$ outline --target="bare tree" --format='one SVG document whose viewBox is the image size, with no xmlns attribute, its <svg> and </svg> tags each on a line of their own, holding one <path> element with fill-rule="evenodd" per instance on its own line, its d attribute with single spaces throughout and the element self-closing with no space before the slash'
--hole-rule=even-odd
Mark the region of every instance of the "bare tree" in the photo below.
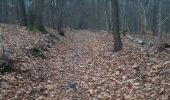
<svg viewBox="0 0 170 100">
<path fill-rule="evenodd" d="M 32 26 L 34 26 L 40 31 L 44 33 L 47 33 L 47 31 L 43 25 L 43 12 L 44 4 L 44 0 L 33 0 L 33 2 L 30 12 L 29 24 Z"/>
<path fill-rule="evenodd" d="M 26 26 L 27 24 L 27 19 L 26 15 L 25 4 L 24 0 L 18 0 L 18 4 L 19 16 L 20 24 Z"/>
<path fill-rule="evenodd" d="M 56 16 L 55 9 L 55 0 L 50 0 L 50 1 L 51 14 L 52 26 L 55 30 L 55 20 Z"/>
<path fill-rule="evenodd" d="M 158 16 L 157 20 L 158 26 L 156 30 L 157 30 L 158 40 L 158 44 L 160 47 L 161 43 L 161 34 L 160 36 L 161 32 L 161 17 L 162 19 L 161 14 L 161 0 L 159 0 L 157 1 L 158 5 Z"/>
<path fill-rule="evenodd" d="M 118 0 L 112 0 L 112 17 L 113 27 L 113 31 L 114 45 L 114 52 L 121 50 L 122 46 L 121 37 L 120 38 L 119 27 L 119 20 L 118 5 Z"/>
<path fill-rule="evenodd" d="M 126 21 L 127 9 L 128 1 L 126 0 L 119 0 L 121 4 L 121 9 L 122 7 L 121 12 L 122 22 L 121 31 L 121 32 L 125 33 L 127 30 L 127 19 Z"/>
<path fill-rule="evenodd" d="M 56 0 L 57 6 L 56 5 L 57 11 L 57 15 L 58 13 L 57 20 L 57 28 L 60 35 L 64 36 L 64 32 L 62 28 L 63 28 L 64 25 L 63 24 L 64 18 L 63 20 L 64 15 L 63 17 L 64 11 L 64 0 Z"/>
</svg>

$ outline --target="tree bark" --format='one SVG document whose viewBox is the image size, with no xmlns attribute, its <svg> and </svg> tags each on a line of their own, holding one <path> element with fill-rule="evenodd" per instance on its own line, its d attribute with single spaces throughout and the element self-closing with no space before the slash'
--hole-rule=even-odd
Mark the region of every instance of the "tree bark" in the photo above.
<svg viewBox="0 0 170 100">
<path fill-rule="evenodd" d="M 40 31 L 44 33 L 48 33 L 44 26 L 43 25 L 43 12 L 44 4 L 44 0 L 34 0 L 31 8 L 30 11 L 29 25 L 35 27 Z"/>
<path fill-rule="evenodd" d="M 114 52 L 121 50 L 122 46 L 121 37 L 120 38 L 119 27 L 119 20 L 118 5 L 118 1 L 116 0 L 112 0 L 112 17 L 113 27 L 113 31 L 114 45 Z"/>
<path fill-rule="evenodd" d="M 40 31 L 45 32 L 46 32 L 46 31 L 43 25 L 43 12 L 44 4 L 44 0 L 34 0 L 33 8 L 34 18 L 34 24 Z"/>
<path fill-rule="evenodd" d="M 20 24 L 26 26 L 27 24 L 27 19 L 26 15 L 25 4 L 24 0 L 18 0 L 18 3 L 19 15 Z"/>
<path fill-rule="evenodd" d="M 0 2 L 0 16 L 1 14 L 0 19 L 0 24 L 2 21 L 2 0 Z"/>
<path fill-rule="evenodd" d="M 56 27 L 55 23 L 55 19 L 56 15 L 55 10 L 55 1 L 53 0 L 51 0 L 50 5 L 51 9 L 51 13 L 52 25 L 53 29 L 56 29 L 55 25 Z"/>
<path fill-rule="evenodd" d="M 60 35 L 64 36 L 64 32 L 62 28 L 63 28 L 64 24 L 63 26 L 63 19 L 64 15 L 63 17 L 64 11 L 64 0 L 58 0 L 55 2 L 58 2 L 57 7 L 57 15 L 58 13 L 57 18 L 57 28 Z"/>
<path fill-rule="evenodd" d="M 157 29 L 158 41 L 158 46 L 161 46 L 161 25 L 162 27 L 161 22 L 161 16 L 162 18 L 161 11 L 161 0 L 159 0 L 157 1 L 158 5 L 158 16 L 157 21 L 158 25 L 156 31 Z"/>
</svg>

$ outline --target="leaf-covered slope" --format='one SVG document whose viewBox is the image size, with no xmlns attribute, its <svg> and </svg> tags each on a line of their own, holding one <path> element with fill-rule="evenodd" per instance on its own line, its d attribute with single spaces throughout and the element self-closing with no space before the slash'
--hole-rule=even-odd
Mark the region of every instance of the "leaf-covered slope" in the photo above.
<svg viewBox="0 0 170 100">
<path fill-rule="evenodd" d="M 153 100 L 157 99 L 164 100 L 169 99 L 170 93 L 169 69 L 170 63 L 170 56 L 168 53 L 164 52 L 161 53 L 157 52 L 156 47 L 149 48 L 150 57 L 147 56 L 145 48 L 137 44 L 133 43 L 126 38 L 122 37 L 124 46 L 122 50 L 116 53 L 112 53 L 113 43 L 113 39 L 111 34 L 107 34 L 102 32 L 93 32 L 85 30 L 81 30 L 79 31 L 66 29 L 66 37 L 62 38 L 60 42 L 49 49 L 45 54 L 47 59 L 38 58 L 31 56 L 32 57 L 23 56 L 22 52 L 18 52 L 20 50 L 19 47 L 25 44 L 27 46 L 31 46 L 35 43 L 38 43 L 35 45 L 41 45 L 41 43 L 47 43 L 43 40 L 47 39 L 43 35 L 38 33 L 34 34 L 33 33 L 29 34 L 29 32 L 24 29 L 20 27 L 16 30 L 19 30 L 24 33 L 19 35 L 10 33 L 12 30 L 10 29 L 5 33 L 8 34 L 8 38 L 11 42 L 11 39 L 15 40 L 18 48 L 18 51 L 14 51 L 23 58 L 25 62 L 19 62 L 19 67 L 29 69 L 23 73 L 18 73 L 16 72 L 3 75 L 0 75 L 0 99 L 23 99 L 52 100 L 73 100 L 77 99 L 84 100 L 91 100 L 95 99 L 106 100 L 112 100 L 116 99 L 125 100 L 133 99 L 138 100 Z M 54 29 L 49 31 L 55 31 Z M 6 27 L 11 27 L 9 26 L 3 26 Z M 11 47 L 14 48 L 15 46 Z"/>
</svg>

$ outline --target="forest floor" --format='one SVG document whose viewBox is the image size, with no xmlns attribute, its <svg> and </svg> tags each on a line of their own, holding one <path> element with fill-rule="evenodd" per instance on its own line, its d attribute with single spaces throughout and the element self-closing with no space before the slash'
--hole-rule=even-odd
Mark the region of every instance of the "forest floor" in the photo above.
<svg viewBox="0 0 170 100">
<path fill-rule="evenodd" d="M 49 41 L 49 37 L 38 32 L 30 32 L 24 27 L 14 25 L 10 25 L 2 24 L 3 45 L 7 55 L 11 58 L 17 60 L 15 66 L 18 70 L 14 72 L 10 73 L 0 74 L 0 100 L 6 100 L 8 99 L 13 100 L 17 99 L 18 100 L 22 99 L 29 100 L 100 100 L 170 100 L 170 54 L 167 49 L 165 52 L 158 52 L 155 46 L 147 49 L 143 46 L 137 44 L 130 41 L 125 37 L 121 37 L 124 45 L 122 50 L 118 52 L 114 53 L 112 52 L 113 48 L 113 40 L 112 35 L 105 32 L 97 32 L 85 30 L 76 30 L 66 29 L 66 37 L 60 37 L 60 41 L 51 48 L 47 48 L 45 47 Z M 46 48 L 44 51 L 43 52 L 44 58 L 38 58 L 31 55 L 26 51 L 31 48 L 36 46 Z M 57 34 L 57 31 L 51 29 L 47 29 L 51 32 Z"/>
</svg>

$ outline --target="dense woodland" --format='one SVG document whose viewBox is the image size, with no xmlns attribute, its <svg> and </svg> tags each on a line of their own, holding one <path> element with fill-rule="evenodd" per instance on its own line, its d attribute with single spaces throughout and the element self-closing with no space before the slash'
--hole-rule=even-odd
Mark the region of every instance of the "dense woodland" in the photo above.
<svg viewBox="0 0 170 100">
<path fill-rule="evenodd" d="M 169 100 L 170 98 L 170 15 L 170 0 L 0 0 L 0 100 L 18 100 L 22 99 L 27 100 Z"/>
<path fill-rule="evenodd" d="M 0 4 L 1 6 L 0 10 L 1 10 L 0 22 L 3 23 L 14 23 L 22 25 L 30 24 L 31 22 L 33 11 L 36 12 L 37 16 L 42 16 L 42 21 L 45 26 L 49 26 L 55 28 L 57 28 L 58 24 L 62 24 L 62 26 L 69 27 L 77 28 L 80 29 L 80 28 L 87 29 L 87 28 L 94 29 L 105 29 L 110 30 L 111 28 L 111 17 L 112 19 L 111 12 L 112 8 L 111 7 L 111 0 L 82 0 L 84 1 L 76 0 L 44 0 L 40 1 L 28 0 L 1 0 Z M 169 9 L 170 5 L 170 1 L 168 0 L 128 0 L 130 1 L 124 0 L 118 0 L 119 13 L 120 23 L 121 28 L 119 29 L 122 31 L 138 32 L 142 32 L 143 30 L 145 20 L 146 20 L 147 28 L 148 31 L 156 31 L 153 29 L 156 29 L 156 24 L 158 19 L 159 7 L 160 6 L 161 11 L 160 9 L 162 27 L 162 31 L 165 32 L 169 32 L 169 30 L 168 26 L 170 22 L 169 21 L 170 10 Z M 38 10 L 37 8 L 38 5 Z"/>
</svg>

